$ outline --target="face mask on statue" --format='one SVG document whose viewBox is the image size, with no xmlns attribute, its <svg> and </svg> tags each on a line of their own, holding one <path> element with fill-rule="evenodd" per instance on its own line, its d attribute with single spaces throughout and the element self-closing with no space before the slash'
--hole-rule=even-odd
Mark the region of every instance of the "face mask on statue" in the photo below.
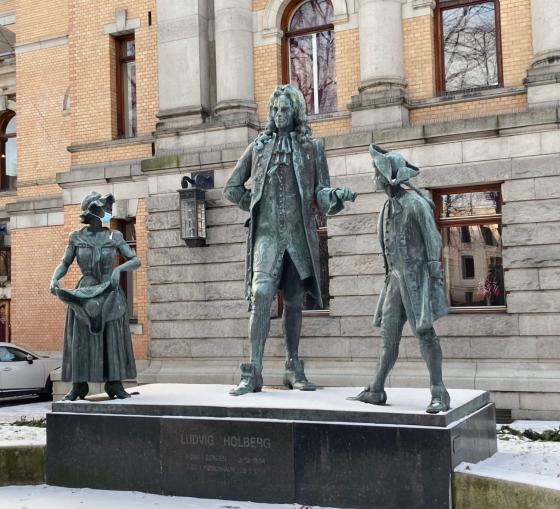
<svg viewBox="0 0 560 509">
<path fill-rule="evenodd" d="M 94 215 L 100 219 L 102 224 L 105 224 L 109 223 L 112 217 L 112 214 L 105 211 L 103 216 L 97 216 L 96 214 L 92 214 Z"/>
</svg>

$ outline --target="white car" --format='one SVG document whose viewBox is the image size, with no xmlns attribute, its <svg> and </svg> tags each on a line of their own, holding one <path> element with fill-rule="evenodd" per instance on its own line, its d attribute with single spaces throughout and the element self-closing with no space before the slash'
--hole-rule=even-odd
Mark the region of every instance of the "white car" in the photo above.
<svg viewBox="0 0 560 509">
<path fill-rule="evenodd" d="M 50 372 L 60 366 L 60 360 L 38 355 L 28 350 L 11 343 L 0 342 L 0 398 L 33 394 L 37 394 L 41 396 L 48 397 L 52 394 L 52 382 L 50 378 Z"/>
</svg>

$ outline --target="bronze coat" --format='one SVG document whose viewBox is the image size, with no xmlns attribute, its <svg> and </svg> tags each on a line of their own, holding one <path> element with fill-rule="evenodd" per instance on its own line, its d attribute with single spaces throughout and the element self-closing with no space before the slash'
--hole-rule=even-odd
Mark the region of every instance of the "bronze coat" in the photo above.
<svg viewBox="0 0 560 509">
<path fill-rule="evenodd" d="M 292 141 L 292 161 L 301 200 L 302 219 L 306 235 L 307 245 L 312 261 L 313 273 L 310 291 L 319 304 L 322 305 L 320 289 L 320 273 L 319 244 L 314 206 L 323 213 L 333 215 L 343 209 L 343 202 L 335 195 L 335 189 L 331 189 L 327 161 L 321 140 L 314 140 L 304 143 L 298 141 L 296 133 L 292 132 L 290 136 Z M 256 217 L 258 213 L 258 205 L 261 200 L 266 173 L 269 167 L 276 139 L 275 132 L 261 150 L 256 149 L 255 143 L 251 143 L 242 155 L 224 189 L 224 195 L 226 199 L 236 204 L 242 209 L 250 212 L 247 243 L 245 284 L 247 300 L 251 300 L 253 241 L 255 233 Z M 251 177 L 253 183 L 251 191 L 244 185 Z"/>
<path fill-rule="evenodd" d="M 394 224 L 394 233 L 397 237 L 394 269 L 399 275 L 402 282 L 403 300 L 409 321 L 420 332 L 428 330 L 436 320 L 448 312 L 447 301 L 443 285 L 440 257 L 441 253 L 441 237 L 437 229 L 430 204 L 426 199 L 413 192 L 404 192 L 393 200 L 399 201 L 395 207 Z M 379 217 L 378 234 L 385 263 L 385 273 L 389 273 L 384 242 L 384 218 L 388 210 L 389 199 L 385 204 Z M 380 326 L 383 318 L 382 313 L 389 277 L 387 277 L 378 301 L 373 322 L 375 326 Z"/>
</svg>

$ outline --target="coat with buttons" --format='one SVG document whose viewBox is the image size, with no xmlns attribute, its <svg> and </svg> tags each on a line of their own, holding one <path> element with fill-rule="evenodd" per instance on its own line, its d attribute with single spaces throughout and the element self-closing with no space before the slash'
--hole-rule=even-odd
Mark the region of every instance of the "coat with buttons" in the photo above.
<svg viewBox="0 0 560 509">
<path fill-rule="evenodd" d="M 378 233 L 385 264 L 386 280 L 377 304 L 373 322 L 374 326 L 381 326 L 383 318 L 383 308 L 390 272 L 396 272 L 403 282 L 402 288 L 405 293 L 402 297 L 407 313 L 409 321 L 413 320 L 417 331 L 422 332 L 430 329 L 435 321 L 448 312 L 446 295 L 444 290 L 440 258 L 441 252 L 441 237 L 436 226 L 430 201 L 414 192 L 402 192 L 400 195 L 386 202 L 379 217 Z M 392 202 L 392 213 L 393 231 L 386 234 L 396 235 L 395 249 L 389 260 L 385 244 L 385 218 L 389 211 L 389 203 Z"/>
<path fill-rule="evenodd" d="M 302 143 L 298 140 L 296 132 L 290 133 L 292 149 L 292 161 L 301 200 L 302 220 L 305 230 L 307 246 L 301 246 L 308 249 L 311 257 L 313 273 L 310 292 L 321 307 L 319 244 L 315 211 L 315 207 L 324 214 L 332 215 L 342 210 L 344 206 L 331 187 L 327 162 L 323 146 L 320 140 L 313 140 Z M 265 177 L 271 161 L 276 139 L 276 132 L 269 139 L 260 150 L 254 142 L 250 144 L 237 163 L 232 174 L 224 188 L 224 197 L 250 213 L 250 217 L 247 223 L 248 229 L 245 282 L 246 298 L 251 301 L 251 288 L 253 273 L 253 248 L 257 215 L 265 181 Z M 252 189 L 246 188 L 246 182 L 252 178 Z"/>
</svg>

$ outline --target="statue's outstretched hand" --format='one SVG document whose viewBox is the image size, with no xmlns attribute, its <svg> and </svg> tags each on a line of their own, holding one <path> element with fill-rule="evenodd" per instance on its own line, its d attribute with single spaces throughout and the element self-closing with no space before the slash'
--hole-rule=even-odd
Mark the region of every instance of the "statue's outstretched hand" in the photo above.
<svg viewBox="0 0 560 509">
<path fill-rule="evenodd" d="M 347 188 L 337 188 L 335 192 L 338 198 L 342 201 L 351 201 L 353 202 L 356 198 L 358 193 L 354 193 L 351 189 Z"/>
</svg>

